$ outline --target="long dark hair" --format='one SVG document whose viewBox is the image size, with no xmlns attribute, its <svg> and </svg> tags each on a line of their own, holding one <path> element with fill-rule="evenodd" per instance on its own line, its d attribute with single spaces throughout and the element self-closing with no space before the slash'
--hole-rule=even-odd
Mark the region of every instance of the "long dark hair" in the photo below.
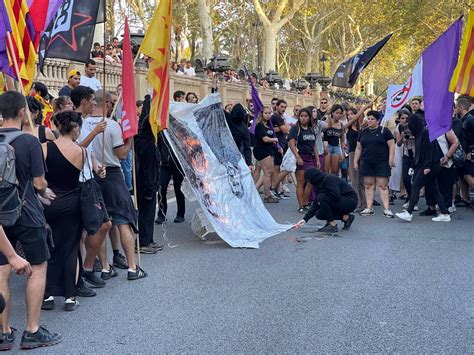
<svg viewBox="0 0 474 355">
<path fill-rule="evenodd" d="M 360 129 L 360 125 L 359 120 L 356 120 L 356 121 L 352 123 L 349 127 L 349 128 L 353 128 L 355 124 L 355 126 L 356 130 L 359 131 Z M 354 107 L 349 107 L 347 111 L 349 112 L 349 111 L 356 115 L 358 114 L 358 110 Z"/>
<path fill-rule="evenodd" d="M 302 112 L 304 112 L 308 114 L 308 124 L 307 122 L 308 127 L 311 127 L 311 125 L 312 111 L 308 108 L 310 107 L 304 107 L 306 108 L 302 108 L 298 114 L 298 118 L 297 123 L 301 129 L 302 125 L 301 127 L 300 117 Z"/>
</svg>

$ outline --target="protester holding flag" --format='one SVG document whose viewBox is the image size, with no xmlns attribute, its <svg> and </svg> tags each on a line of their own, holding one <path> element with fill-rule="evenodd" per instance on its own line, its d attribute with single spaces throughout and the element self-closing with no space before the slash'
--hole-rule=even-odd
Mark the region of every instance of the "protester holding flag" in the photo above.
<svg viewBox="0 0 474 355">
<path fill-rule="evenodd" d="M 451 219 L 444 200 L 439 190 L 437 178 L 441 170 L 441 166 L 440 161 L 443 156 L 437 141 L 430 142 L 428 130 L 425 126 L 423 118 L 418 114 L 412 114 L 409 118 L 409 126 L 410 130 L 414 136 L 416 141 L 414 164 L 415 174 L 412 187 L 412 192 L 407 210 L 401 213 L 395 214 L 399 218 L 409 222 L 412 220 L 414 208 L 418 202 L 421 189 L 424 185 L 426 190 L 431 195 L 440 208 L 440 215 L 431 219 L 436 222 L 449 222 Z"/>
</svg>

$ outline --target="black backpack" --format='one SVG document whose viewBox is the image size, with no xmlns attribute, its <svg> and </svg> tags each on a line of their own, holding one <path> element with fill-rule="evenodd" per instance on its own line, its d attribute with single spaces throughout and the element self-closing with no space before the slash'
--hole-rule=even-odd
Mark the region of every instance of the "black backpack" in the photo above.
<svg viewBox="0 0 474 355">
<path fill-rule="evenodd" d="M 18 184 L 16 174 L 16 169 L 15 162 L 16 158 L 14 149 L 11 145 L 11 143 L 24 133 L 20 131 L 15 131 L 13 132 L 0 132 L 0 225 L 9 227 L 14 225 L 20 216 L 27 188 L 26 185 L 21 199 L 19 195 Z"/>
</svg>

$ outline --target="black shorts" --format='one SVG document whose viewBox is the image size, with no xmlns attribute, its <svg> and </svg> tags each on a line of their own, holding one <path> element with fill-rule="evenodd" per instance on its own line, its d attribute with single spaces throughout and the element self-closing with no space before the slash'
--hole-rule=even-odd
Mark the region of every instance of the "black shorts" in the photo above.
<svg viewBox="0 0 474 355">
<path fill-rule="evenodd" d="M 474 162 L 470 161 L 471 160 L 466 160 L 464 163 L 463 167 L 462 165 L 462 171 L 463 175 L 467 175 L 474 176 Z"/>
<path fill-rule="evenodd" d="M 361 160 L 360 165 L 360 172 L 361 176 L 368 177 L 391 177 L 391 169 L 389 165 L 388 161 L 375 161 Z"/>
<path fill-rule="evenodd" d="M 49 260 L 50 256 L 50 253 L 48 245 L 48 233 L 46 227 L 31 227 L 16 225 L 12 227 L 3 227 L 8 238 L 14 248 L 18 240 L 20 242 L 24 251 L 26 260 L 32 265 L 38 265 Z M 0 252 L 0 265 L 7 265 L 8 261 L 4 255 Z"/>
</svg>

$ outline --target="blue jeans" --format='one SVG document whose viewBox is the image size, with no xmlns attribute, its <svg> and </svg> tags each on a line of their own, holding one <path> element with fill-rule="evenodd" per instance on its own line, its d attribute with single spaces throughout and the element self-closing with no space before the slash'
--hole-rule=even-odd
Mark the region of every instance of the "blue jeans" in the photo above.
<svg viewBox="0 0 474 355">
<path fill-rule="evenodd" d="M 121 161 L 121 165 L 124 177 L 126 187 L 130 192 L 133 188 L 132 165 L 132 151 L 130 148 L 130 150 L 126 158 L 127 159 L 125 159 Z"/>
</svg>

